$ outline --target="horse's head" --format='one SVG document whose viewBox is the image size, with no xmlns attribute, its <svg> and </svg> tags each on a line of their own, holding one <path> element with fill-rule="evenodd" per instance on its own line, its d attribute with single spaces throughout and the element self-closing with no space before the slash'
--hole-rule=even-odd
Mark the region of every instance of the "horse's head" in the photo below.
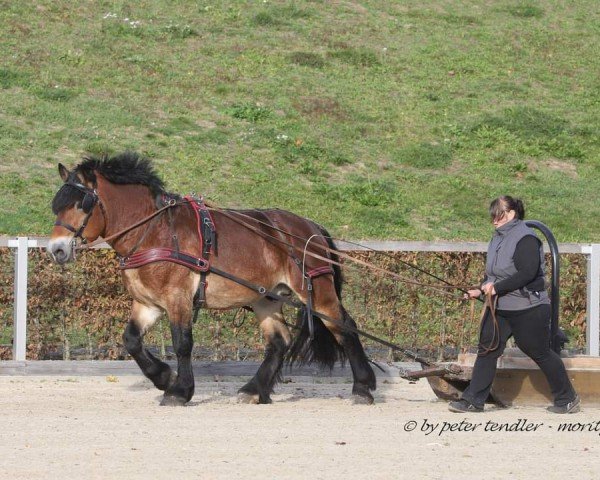
<svg viewBox="0 0 600 480">
<path fill-rule="evenodd" d="M 105 218 L 101 200 L 98 195 L 95 174 L 77 170 L 70 171 L 61 164 L 57 168 L 64 183 L 55 196 L 52 203 L 53 213 L 57 216 L 48 246 L 48 252 L 57 263 L 63 264 L 75 259 L 75 248 L 78 238 L 83 243 L 94 240 L 104 233 L 105 227 Z"/>
</svg>

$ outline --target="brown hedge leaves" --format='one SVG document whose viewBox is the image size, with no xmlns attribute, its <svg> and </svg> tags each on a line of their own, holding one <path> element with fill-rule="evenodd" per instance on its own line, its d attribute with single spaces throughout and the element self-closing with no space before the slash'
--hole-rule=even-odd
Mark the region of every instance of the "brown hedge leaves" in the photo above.
<svg viewBox="0 0 600 480">
<path fill-rule="evenodd" d="M 129 315 L 130 299 L 122 284 L 114 252 L 107 249 L 81 253 L 75 264 L 60 268 L 47 258 L 44 251 L 40 249 L 29 252 L 28 359 L 66 358 L 125 358 L 121 335 Z M 478 329 L 479 305 L 472 319 L 470 305 L 460 300 L 461 292 L 446 288 L 447 294 L 422 286 L 410 285 L 354 265 L 346 260 L 344 269 L 345 283 L 343 294 L 344 304 L 361 328 L 403 346 L 416 349 L 438 357 L 450 356 L 475 344 Z M 397 252 L 393 253 L 354 253 L 357 257 L 416 281 L 439 286 L 444 284 L 402 264 L 401 260 L 435 274 L 449 283 L 465 288 L 479 283 L 483 272 L 484 254 L 458 253 Z M 261 358 L 261 338 L 251 313 L 240 326 L 240 313 L 233 311 L 224 313 L 202 312 L 195 328 L 195 357 L 216 360 L 228 359 Z M 561 326 L 572 337 L 568 348 L 582 348 L 585 344 L 586 263 L 583 255 L 561 255 Z M 0 358 L 12 358 L 13 250 L 0 248 Z M 159 355 L 169 356 L 171 343 L 168 324 L 164 318 L 146 337 L 146 343 L 154 348 Z M 374 357 L 393 359 L 395 355 L 367 340 L 367 348 Z M 286 309 L 289 318 L 292 309 Z"/>
</svg>

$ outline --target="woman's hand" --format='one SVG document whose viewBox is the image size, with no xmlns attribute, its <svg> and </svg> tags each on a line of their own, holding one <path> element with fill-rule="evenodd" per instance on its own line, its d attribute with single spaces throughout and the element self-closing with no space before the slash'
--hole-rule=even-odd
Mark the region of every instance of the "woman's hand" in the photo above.
<svg viewBox="0 0 600 480">
<path fill-rule="evenodd" d="M 486 294 L 492 295 L 496 295 L 496 290 L 495 292 L 494 284 L 491 282 L 487 282 L 489 283 L 485 283 L 481 288 L 482 292 Z"/>
<path fill-rule="evenodd" d="M 480 297 L 482 295 L 482 291 L 479 289 L 470 289 L 464 294 L 463 298 L 466 300 Z"/>
</svg>

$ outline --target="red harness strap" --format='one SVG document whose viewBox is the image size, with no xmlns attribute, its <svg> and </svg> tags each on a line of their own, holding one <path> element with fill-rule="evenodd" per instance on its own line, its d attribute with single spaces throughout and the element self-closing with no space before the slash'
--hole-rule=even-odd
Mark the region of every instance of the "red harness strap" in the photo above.
<svg viewBox="0 0 600 480">
<path fill-rule="evenodd" d="M 150 263 L 162 261 L 169 261 L 189 268 L 197 272 L 204 273 L 208 271 L 210 267 L 207 255 L 215 250 L 215 231 L 213 219 L 201 198 L 196 198 L 191 196 L 187 196 L 183 198 L 187 200 L 196 217 L 197 223 L 197 230 L 201 252 L 201 257 L 193 255 L 170 248 L 162 247 L 153 248 L 136 252 L 126 257 L 120 259 L 119 269 L 127 269 L 138 268 Z M 205 235 L 202 234 L 204 229 Z M 206 282 L 204 282 L 204 289 Z"/>
<path fill-rule="evenodd" d="M 328 266 L 325 266 L 317 267 L 306 272 L 306 274 L 310 279 L 323 275 L 330 274 L 334 274 L 334 269 L 333 271 L 332 267 L 327 265 Z"/>
<path fill-rule="evenodd" d="M 170 248 L 154 248 L 137 252 L 130 256 L 121 259 L 119 269 L 127 269 L 138 268 L 150 263 L 162 261 L 169 261 L 189 268 L 197 272 L 206 272 L 209 268 L 209 264 L 208 260 L 191 255 L 183 252 L 179 252 Z"/>
</svg>

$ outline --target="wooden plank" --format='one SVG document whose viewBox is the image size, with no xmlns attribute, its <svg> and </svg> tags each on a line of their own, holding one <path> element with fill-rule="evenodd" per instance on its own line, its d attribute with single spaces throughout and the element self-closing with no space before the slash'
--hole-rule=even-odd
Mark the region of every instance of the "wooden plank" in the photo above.
<svg viewBox="0 0 600 480">
<path fill-rule="evenodd" d="M 514 351 L 506 353 L 499 358 L 497 363 L 498 369 L 516 369 L 539 370 L 539 368 L 535 362 L 521 352 L 517 352 L 515 348 Z M 597 370 L 600 376 L 600 357 L 592 357 L 584 355 L 578 355 L 570 357 L 561 357 L 564 364 L 567 369 L 578 370 Z M 476 354 L 459 354 L 457 364 L 468 366 L 473 366 L 476 358 Z"/>
<path fill-rule="evenodd" d="M 543 373 L 539 370 L 512 368 L 508 369 L 504 368 L 498 370 L 492 388 L 492 393 L 495 398 L 505 405 L 522 406 L 543 406 L 552 404 L 552 395 L 547 381 Z M 598 379 L 600 371 L 596 369 L 572 369 L 567 366 L 567 373 L 571 382 L 581 399 L 583 406 L 600 406 L 599 384 Z"/>
</svg>

